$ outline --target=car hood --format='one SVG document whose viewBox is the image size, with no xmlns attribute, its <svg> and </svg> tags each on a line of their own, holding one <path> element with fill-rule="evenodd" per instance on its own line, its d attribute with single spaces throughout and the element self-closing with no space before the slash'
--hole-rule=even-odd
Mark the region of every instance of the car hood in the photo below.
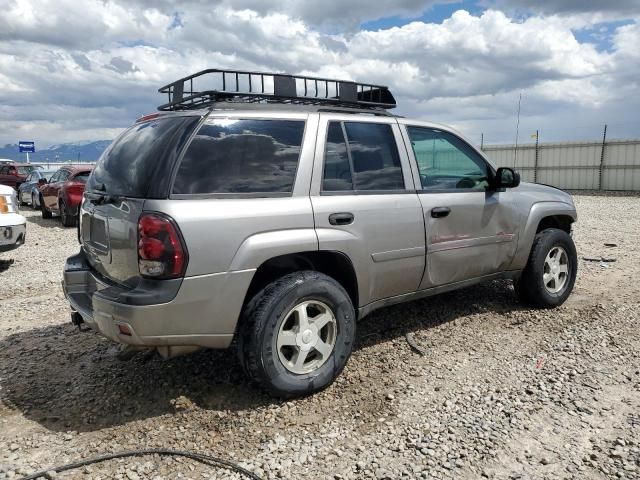
<svg viewBox="0 0 640 480">
<path fill-rule="evenodd" d="M 16 192 L 15 191 L 12 187 L 11 187 L 4 185 L 0 185 L 0 194 L 3 195 L 8 195 Z"/>
<path fill-rule="evenodd" d="M 574 204 L 573 200 L 570 194 L 558 188 L 549 185 L 525 182 L 521 182 L 519 186 L 514 190 L 520 193 L 525 193 L 534 195 L 540 201 L 557 201 L 568 204 L 573 206 Z"/>
</svg>

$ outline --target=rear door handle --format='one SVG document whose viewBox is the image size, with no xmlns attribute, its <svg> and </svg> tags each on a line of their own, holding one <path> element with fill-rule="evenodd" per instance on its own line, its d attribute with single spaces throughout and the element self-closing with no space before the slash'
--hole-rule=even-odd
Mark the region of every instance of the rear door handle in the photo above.
<svg viewBox="0 0 640 480">
<path fill-rule="evenodd" d="M 349 212 L 343 212 L 339 213 L 334 213 L 329 215 L 329 223 L 333 225 L 348 225 L 353 223 L 354 219 L 354 215 Z"/>
<path fill-rule="evenodd" d="M 449 207 L 436 207 L 431 210 L 431 217 L 436 218 L 443 218 L 449 215 L 450 211 L 451 211 Z"/>
</svg>

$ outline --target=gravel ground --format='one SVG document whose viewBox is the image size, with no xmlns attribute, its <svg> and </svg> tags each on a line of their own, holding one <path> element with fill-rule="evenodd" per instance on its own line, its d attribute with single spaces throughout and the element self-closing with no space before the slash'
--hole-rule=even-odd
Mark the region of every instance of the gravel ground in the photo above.
<svg viewBox="0 0 640 480">
<path fill-rule="evenodd" d="M 286 402 L 271 399 L 247 383 L 233 353 L 206 351 L 167 361 L 145 351 L 126 361 L 117 360 L 118 347 L 90 332 L 79 332 L 69 322 L 69 311 L 60 289 L 61 266 L 65 258 L 78 250 L 74 229 L 62 229 L 57 219 L 41 220 L 37 212 L 24 211 L 29 220 L 26 246 L 0 257 L 0 478 L 16 478 L 39 469 L 105 453 L 128 449 L 157 447 L 196 450 L 236 461 L 265 478 L 486 478 L 505 479 L 571 478 L 579 479 L 640 478 L 640 283 L 640 197 L 576 196 L 580 220 L 574 233 L 581 261 L 575 291 L 563 307 L 550 311 L 526 310 L 516 303 L 510 282 L 500 281 L 377 311 L 359 325 L 357 347 L 344 373 L 331 388 L 310 398 Z M 208 468 L 192 461 L 151 457 L 111 461 L 56 476 L 60 478 L 106 479 L 179 478 L 242 478 L 227 471 Z M 404 338 L 410 332 L 425 356 L 414 353 Z M 616 258 L 610 263 L 586 261 L 582 257 Z"/>
</svg>

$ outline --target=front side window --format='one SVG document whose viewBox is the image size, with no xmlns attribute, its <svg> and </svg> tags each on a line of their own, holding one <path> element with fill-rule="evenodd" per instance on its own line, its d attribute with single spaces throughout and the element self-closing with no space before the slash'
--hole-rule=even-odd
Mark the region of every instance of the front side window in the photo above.
<svg viewBox="0 0 640 480">
<path fill-rule="evenodd" d="M 407 129 L 417 163 L 423 190 L 485 190 L 489 185 L 489 172 L 487 163 L 469 145 L 453 134 L 436 129 L 409 126 Z"/>
<path fill-rule="evenodd" d="M 54 183 L 58 181 L 59 181 L 60 176 L 62 171 L 61 170 L 54 173 L 50 180 L 50 183 Z"/>
<path fill-rule="evenodd" d="M 288 193 L 292 192 L 300 154 L 305 125 L 304 121 L 292 120 L 210 119 L 200 128 L 187 150 L 178 170 L 173 187 L 173 194 L 199 194 Z"/>
<path fill-rule="evenodd" d="M 405 189 L 400 159 L 391 125 L 360 122 L 329 122 L 327 138 L 325 149 L 325 161 L 323 179 L 323 192 L 332 192 L 349 190 L 360 191 L 380 191 L 401 190 Z"/>
</svg>

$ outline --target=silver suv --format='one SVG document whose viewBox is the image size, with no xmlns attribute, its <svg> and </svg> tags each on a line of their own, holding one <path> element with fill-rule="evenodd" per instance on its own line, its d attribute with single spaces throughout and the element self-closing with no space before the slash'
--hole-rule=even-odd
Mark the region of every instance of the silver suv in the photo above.
<svg viewBox="0 0 640 480">
<path fill-rule="evenodd" d="M 305 77 L 208 70 L 163 87 L 170 100 L 159 112 L 142 118 L 119 136 L 104 153 L 89 179 L 80 211 L 79 236 L 82 251 L 66 260 L 63 287 L 72 307 L 74 324 L 84 322 L 109 339 L 134 347 L 154 347 L 167 358 L 202 348 L 237 348 L 247 374 L 274 395 L 285 397 L 305 395 L 326 387 L 341 373 L 352 351 L 357 321 L 378 308 L 500 278 L 513 279 L 520 299 L 532 305 L 545 308 L 561 305 L 573 289 L 577 266 L 576 251 L 570 233 L 577 212 L 569 194 L 548 186 L 523 183 L 511 168 L 497 168 L 459 133 L 445 126 L 393 116 L 388 111 L 396 102 L 386 87 Z M 206 77 L 222 83 L 215 88 L 197 90 L 194 84 Z"/>
</svg>

